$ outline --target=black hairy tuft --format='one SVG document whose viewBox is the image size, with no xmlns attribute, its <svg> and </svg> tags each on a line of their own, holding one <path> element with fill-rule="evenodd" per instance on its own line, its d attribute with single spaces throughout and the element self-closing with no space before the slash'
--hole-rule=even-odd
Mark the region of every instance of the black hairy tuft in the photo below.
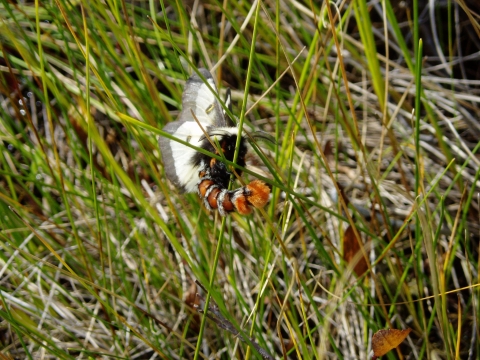
<svg viewBox="0 0 480 360">
<path fill-rule="evenodd" d="M 197 152 L 192 160 L 192 166 L 200 166 L 202 163 L 206 165 L 210 177 L 215 183 L 224 188 L 228 188 L 231 174 L 226 164 L 219 160 L 214 161 L 213 166 L 211 166 L 213 157 Z M 215 135 L 216 138 L 221 149 L 226 160 L 233 161 L 237 139 L 237 135 L 229 134 L 223 135 Z M 237 165 L 244 167 L 245 165 L 245 158 L 247 151 L 246 139 L 242 136 L 240 144 L 239 155 L 237 161 Z M 209 139 L 205 138 L 201 143 L 200 147 L 212 153 L 217 153 L 217 149 L 210 143 Z M 214 142 L 214 135 L 209 138 Z M 239 170 L 236 172 L 241 176 L 241 171 Z"/>
</svg>

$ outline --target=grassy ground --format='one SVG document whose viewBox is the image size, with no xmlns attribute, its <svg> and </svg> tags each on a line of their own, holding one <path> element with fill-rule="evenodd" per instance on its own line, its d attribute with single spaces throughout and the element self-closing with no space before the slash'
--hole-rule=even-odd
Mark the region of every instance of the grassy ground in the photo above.
<svg viewBox="0 0 480 360">
<path fill-rule="evenodd" d="M 215 359 L 365 359 L 372 356 L 372 335 L 381 328 L 413 329 L 405 341 L 383 358 L 473 359 L 479 357 L 479 214 L 480 136 L 479 9 L 475 1 L 445 2 L 431 10 L 424 3 L 351 1 L 326 8 L 324 3 L 288 1 L 210 1 L 76 1 L 13 2 L 0 1 L 0 345 L 2 358 Z M 224 219 L 203 209 L 196 194 L 181 194 L 166 180 L 157 141 L 163 126 L 177 117 L 185 80 L 197 65 L 213 69 L 222 94 L 226 87 L 232 88 L 235 112 L 247 130 L 263 130 L 275 136 L 277 144 L 259 143 L 251 152 L 243 182 L 262 177 L 272 186 L 272 197 L 265 210 L 246 217 L 234 214 Z"/>
</svg>

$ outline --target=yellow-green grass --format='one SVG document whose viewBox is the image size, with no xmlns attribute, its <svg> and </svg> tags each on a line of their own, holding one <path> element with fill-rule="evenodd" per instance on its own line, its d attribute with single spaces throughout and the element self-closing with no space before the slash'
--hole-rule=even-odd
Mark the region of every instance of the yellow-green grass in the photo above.
<svg viewBox="0 0 480 360">
<path fill-rule="evenodd" d="M 386 1 L 373 4 L 358 0 L 327 8 L 325 3 L 288 1 L 241 2 L 65 1 L 20 3 L 0 2 L 0 208 L 0 352 L 8 358 L 251 359 L 365 359 L 372 356 L 371 337 L 382 328 L 414 329 L 400 347 L 384 358 L 475 358 L 480 352 L 478 327 L 479 299 L 479 206 L 478 79 L 462 78 L 457 28 L 458 13 L 473 35 L 480 28 L 474 11 L 451 4 L 435 10 L 433 22 L 443 31 L 425 40 L 424 8 Z M 182 194 L 166 179 L 157 142 L 165 124 L 175 119 L 180 109 L 184 82 L 197 66 L 213 69 L 222 97 L 226 86 L 232 89 L 236 119 L 245 130 L 263 130 L 275 136 L 275 144 L 255 142 L 242 176 L 243 184 L 260 177 L 273 187 L 268 207 L 245 217 L 233 214 L 225 218 L 207 211 L 196 194 Z M 367 261 L 367 273 L 356 275 L 345 258 L 344 233 L 349 226 L 365 245 L 355 261 Z M 426 56 L 431 41 L 441 45 L 442 57 Z"/>
</svg>

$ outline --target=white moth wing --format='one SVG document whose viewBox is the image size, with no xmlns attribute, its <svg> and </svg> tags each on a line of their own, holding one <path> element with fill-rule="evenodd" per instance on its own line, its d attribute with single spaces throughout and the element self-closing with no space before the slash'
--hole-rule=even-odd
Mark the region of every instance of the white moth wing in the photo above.
<svg viewBox="0 0 480 360">
<path fill-rule="evenodd" d="M 164 164 L 164 167 L 167 178 L 182 191 L 189 192 L 194 192 L 196 183 L 198 182 L 198 177 L 199 167 L 194 165 L 192 160 L 197 151 L 178 142 L 166 138 L 160 137 L 159 142 Z M 198 147 L 201 145 L 200 139 L 203 135 L 203 133 L 195 121 L 176 121 L 166 125 L 163 130 L 173 135 L 177 138 Z"/>
<path fill-rule="evenodd" d="M 177 120 L 166 125 L 163 130 L 177 138 L 200 148 L 201 143 L 200 139 L 204 136 L 204 131 L 225 125 L 225 119 L 221 107 L 212 91 L 196 73 L 187 80 L 182 98 L 182 104 L 183 108 Z M 176 141 L 160 137 L 159 142 L 167 178 L 182 191 L 189 192 L 194 192 L 199 179 L 198 175 L 199 171 L 199 166 L 194 166 L 193 159 L 197 151 Z M 215 83 L 210 73 L 205 69 L 199 69 L 199 71 L 207 81 L 215 92 L 217 91 Z M 197 121 L 202 125 L 203 129 L 198 125 Z"/>
<path fill-rule="evenodd" d="M 214 79 L 208 70 L 204 69 L 199 69 L 199 73 L 207 80 L 208 86 L 196 72 L 187 80 L 182 98 L 182 105 L 183 109 L 181 118 L 185 121 L 190 118 L 193 122 L 192 110 L 199 122 L 204 126 L 211 126 L 220 127 L 226 125 L 225 119 L 222 108 L 217 99 L 217 88 Z"/>
</svg>

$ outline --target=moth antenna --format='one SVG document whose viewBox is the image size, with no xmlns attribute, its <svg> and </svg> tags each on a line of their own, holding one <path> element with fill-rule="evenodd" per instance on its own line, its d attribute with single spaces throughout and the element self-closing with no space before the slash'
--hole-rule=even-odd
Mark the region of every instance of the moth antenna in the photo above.
<svg viewBox="0 0 480 360">
<path fill-rule="evenodd" d="M 264 131 L 259 130 L 249 134 L 249 142 L 260 140 L 258 141 L 266 141 L 272 144 L 277 145 L 278 145 L 274 137 L 270 134 Z"/>
<path fill-rule="evenodd" d="M 200 143 L 206 139 L 208 139 L 208 140 L 213 147 L 218 150 L 220 147 L 220 145 L 216 136 L 220 136 L 227 135 L 228 133 L 224 131 L 220 130 L 214 130 L 205 134 L 199 138 Z M 223 151 L 218 153 L 223 154 Z"/>
<path fill-rule="evenodd" d="M 215 136 L 229 135 L 227 134 L 229 133 L 224 130 L 214 130 L 216 129 L 213 130 L 209 132 L 208 133 L 208 134 L 210 137 Z"/>
</svg>

